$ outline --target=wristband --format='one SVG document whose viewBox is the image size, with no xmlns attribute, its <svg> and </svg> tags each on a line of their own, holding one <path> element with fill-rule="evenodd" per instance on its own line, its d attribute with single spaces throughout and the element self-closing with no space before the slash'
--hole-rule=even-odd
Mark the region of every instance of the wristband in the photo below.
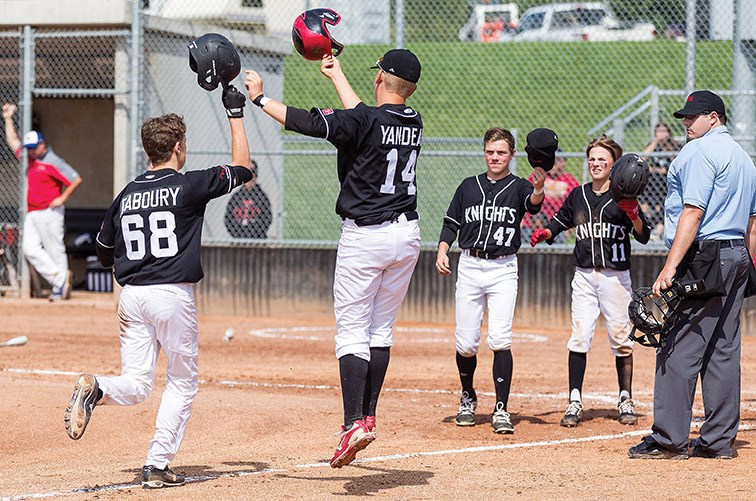
<svg viewBox="0 0 756 501">
<path fill-rule="evenodd" d="M 264 94 L 262 94 L 258 96 L 251 102 L 257 106 L 261 108 L 263 108 L 270 100 L 270 98 L 264 96 Z"/>
<path fill-rule="evenodd" d="M 539 190 L 534 189 L 533 194 L 536 195 L 540 195 L 544 193 L 544 188 L 542 188 Z"/>
</svg>

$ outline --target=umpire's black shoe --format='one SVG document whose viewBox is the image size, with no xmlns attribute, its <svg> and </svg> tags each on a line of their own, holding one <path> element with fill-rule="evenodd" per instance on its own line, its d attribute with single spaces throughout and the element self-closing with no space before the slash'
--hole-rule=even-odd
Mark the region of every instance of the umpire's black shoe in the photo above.
<svg viewBox="0 0 756 501">
<path fill-rule="evenodd" d="M 690 449 L 690 456 L 695 457 L 713 459 L 732 459 L 738 455 L 732 448 L 729 452 L 714 452 L 704 447 L 701 443 L 700 437 L 691 440 L 689 445 Z"/>
<path fill-rule="evenodd" d="M 149 465 L 145 465 L 142 469 L 142 487 L 145 488 L 155 489 L 160 488 L 178 486 L 185 483 L 185 476 L 174 472 L 167 467 L 164 469 L 159 469 L 155 466 Z"/>
<path fill-rule="evenodd" d="M 686 451 L 680 452 L 676 452 L 666 449 L 649 437 L 645 437 L 641 443 L 629 449 L 627 453 L 630 458 L 635 459 L 662 459 L 685 460 L 689 457 Z"/>
</svg>

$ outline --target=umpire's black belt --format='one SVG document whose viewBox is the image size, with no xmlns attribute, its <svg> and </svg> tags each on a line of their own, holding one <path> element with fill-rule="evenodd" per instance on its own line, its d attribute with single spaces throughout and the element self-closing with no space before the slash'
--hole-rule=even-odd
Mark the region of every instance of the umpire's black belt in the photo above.
<svg viewBox="0 0 756 501">
<path fill-rule="evenodd" d="M 478 258 L 482 259 L 493 260 L 505 258 L 512 254 L 499 255 L 495 255 L 478 249 L 472 248 L 470 249 L 463 249 L 462 252 L 467 255 Z"/>
<path fill-rule="evenodd" d="M 743 239 L 732 239 L 728 240 L 716 240 L 714 241 L 719 242 L 720 248 L 724 248 L 729 247 L 733 248 L 739 246 L 745 246 L 745 243 Z M 696 251 L 700 251 L 703 244 L 703 242 L 707 242 L 712 240 L 697 240 L 692 243 L 691 248 Z"/>
</svg>

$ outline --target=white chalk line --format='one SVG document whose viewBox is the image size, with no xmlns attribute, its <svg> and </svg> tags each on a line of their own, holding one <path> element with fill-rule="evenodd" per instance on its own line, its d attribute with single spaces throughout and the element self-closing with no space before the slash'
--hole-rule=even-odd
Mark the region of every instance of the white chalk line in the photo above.
<svg viewBox="0 0 756 501">
<path fill-rule="evenodd" d="M 365 458 L 354 460 L 352 464 L 363 464 L 384 462 L 419 457 L 426 457 L 497 451 L 585 443 L 618 439 L 650 434 L 652 430 L 646 429 L 607 435 L 596 435 L 585 437 L 543 441 L 452 449 L 432 451 L 414 452 Z M 138 488 L 140 484 L 116 484 L 107 486 L 88 487 L 42 493 L 24 494 L 10 497 L 0 498 L 3 501 L 19 501 L 27 499 L 39 499 L 86 493 L 108 492 Z M 331 465 L 327 462 L 314 463 L 295 465 L 289 468 L 279 469 L 265 469 L 254 471 L 247 470 L 190 477 L 186 477 L 186 482 L 191 483 L 229 477 L 256 475 L 267 473 L 287 473 L 293 470 L 302 469 L 325 468 Z M 756 429 L 756 425 L 746 425 L 742 424 L 738 427 L 739 432 Z M 698 428 L 694 425 L 692 429 Z"/>
<path fill-rule="evenodd" d="M 254 329 L 249 330 L 248 334 L 254 337 L 268 339 L 279 339 L 303 341 L 320 341 L 331 340 L 336 331 L 335 327 L 314 326 L 314 327 L 297 326 L 292 327 Z M 402 343 L 434 344 L 449 343 L 454 343 L 454 330 L 435 328 L 422 328 L 394 327 L 397 335 L 408 333 L 425 333 L 446 335 L 445 337 L 417 338 L 400 337 L 398 341 Z M 522 342 L 529 342 L 544 343 L 548 341 L 548 337 L 540 334 L 521 332 L 513 332 L 512 339 Z M 321 333 L 330 333 L 330 335 L 304 334 L 305 333 Z"/>
</svg>

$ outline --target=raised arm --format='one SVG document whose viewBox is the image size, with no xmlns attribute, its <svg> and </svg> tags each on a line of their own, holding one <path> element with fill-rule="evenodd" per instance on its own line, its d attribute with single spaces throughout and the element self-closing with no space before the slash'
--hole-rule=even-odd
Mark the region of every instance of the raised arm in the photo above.
<svg viewBox="0 0 756 501">
<path fill-rule="evenodd" d="M 251 162 L 250 151 L 243 120 L 243 111 L 246 99 L 243 93 L 238 90 L 232 85 L 223 90 L 222 100 L 228 116 L 231 132 L 231 145 L 232 165 L 242 166 L 247 168 L 251 168 Z"/>
<path fill-rule="evenodd" d="M 287 105 L 267 97 L 263 93 L 263 80 L 257 72 L 250 70 L 246 70 L 245 87 L 247 89 L 250 100 L 256 105 L 262 108 L 264 112 L 273 118 L 284 126 L 286 121 Z"/>
<path fill-rule="evenodd" d="M 15 152 L 20 148 L 21 142 L 18 136 L 13 120 L 15 114 L 17 110 L 17 106 L 6 102 L 2 107 L 2 114 L 5 126 L 5 136 L 7 145 Z"/>
<path fill-rule="evenodd" d="M 356 107 L 361 101 L 352 88 L 345 76 L 341 68 L 340 63 L 337 58 L 330 54 L 327 54 L 322 57 L 320 69 L 322 74 L 330 79 L 344 108 L 349 109 Z"/>
</svg>

